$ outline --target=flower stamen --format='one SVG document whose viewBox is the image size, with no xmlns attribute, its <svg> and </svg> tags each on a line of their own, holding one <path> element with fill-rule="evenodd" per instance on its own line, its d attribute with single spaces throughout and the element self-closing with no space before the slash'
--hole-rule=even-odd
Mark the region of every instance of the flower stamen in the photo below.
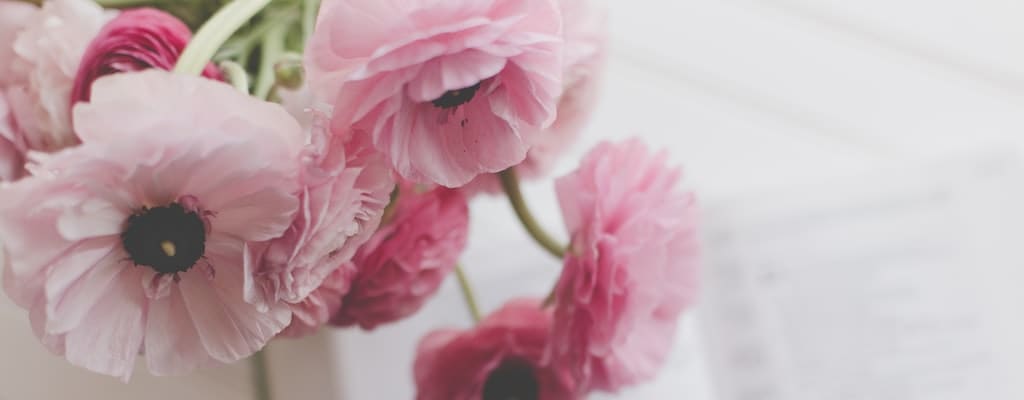
<svg viewBox="0 0 1024 400">
<path fill-rule="evenodd" d="M 472 86 L 460 89 L 446 91 L 441 97 L 432 101 L 432 103 L 435 107 L 447 110 L 448 109 L 456 108 L 471 101 L 482 84 L 478 82 L 478 83 Z"/>
<path fill-rule="evenodd" d="M 540 387 L 535 374 L 534 368 L 528 363 L 522 360 L 514 359 L 502 362 L 488 377 L 484 385 L 482 396 L 482 400 L 535 400 L 539 398 Z"/>
<path fill-rule="evenodd" d="M 204 256 L 207 230 L 200 211 L 186 209 L 182 204 L 175 202 L 166 206 L 154 207 L 144 207 L 129 217 L 125 223 L 125 228 L 121 235 L 123 246 L 134 264 L 148 266 L 161 274 L 176 274 L 190 269 Z"/>
</svg>

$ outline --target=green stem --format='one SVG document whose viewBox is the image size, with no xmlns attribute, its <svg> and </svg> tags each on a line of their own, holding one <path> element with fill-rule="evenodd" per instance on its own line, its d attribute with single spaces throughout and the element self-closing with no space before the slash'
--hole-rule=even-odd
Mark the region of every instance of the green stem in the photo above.
<svg viewBox="0 0 1024 400">
<path fill-rule="evenodd" d="M 253 391 L 254 391 L 254 400 L 271 400 L 272 398 L 270 389 L 269 376 L 267 366 L 265 352 L 262 350 L 254 354 L 251 359 Z"/>
<path fill-rule="evenodd" d="M 271 0 L 234 0 L 219 10 L 207 21 L 199 29 L 182 54 L 175 68 L 175 72 L 198 76 L 220 47 L 240 28 L 269 4 Z"/>
<path fill-rule="evenodd" d="M 315 23 L 318 12 L 320 0 L 303 0 L 303 6 L 302 29 L 303 34 L 302 41 L 303 45 L 307 44 L 310 37 L 311 37 L 314 30 Z"/>
<path fill-rule="evenodd" d="M 267 99 L 270 94 L 275 82 L 275 65 L 281 58 L 285 51 L 285 39 L 289 28 L 288 24 L 279 24 L 272 27 L 263 38 L 261 49 L 261 59 L 254 92 L 255 96 L 262 99 Z"/>
<path fill-rule="evenodd" d="M 551 254 L 558 258 L 563 258 L 565 253 L 565 246 L 561 245 L 558 241 L 552 238 L 539 224 L 530 211 L 523 196 L 519 185 L 519 181 L 513 167 L 499 173 L 502 186 L 515 212 L 523 226 L 533 239 L 543 248 Z"/>
<path fill-rule="evenodd" d="M 249 87 L 248 74 L 240 64 L 232 61 L 225 61 L 220 63 L 220 67 L 224 72 L 229 83 L 238 90 L 243 93 L 249 95 Z"/>
<path fill-rule="evenodd" d="M 478 306 L 474 292 L 466 274 L 460 265 L 456 265 L 455 272 L 457 278 L 463 295 L 464 300 L 474 322 L 479 323 L 482 318 L 482 315 Z"/>
</svg>

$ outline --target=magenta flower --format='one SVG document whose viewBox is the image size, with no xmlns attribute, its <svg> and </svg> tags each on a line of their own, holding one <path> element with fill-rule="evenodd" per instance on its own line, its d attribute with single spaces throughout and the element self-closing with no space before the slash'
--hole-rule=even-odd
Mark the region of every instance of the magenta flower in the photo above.
<svg viewBox="0 0 1024 400">
<path fill-rule="evenodd" d="M 92 84 L 96 79 L 110 74 L 156 68 L 171 71 L 191 37 L 191 33 L 188 27 L 174 16 L 160 10 L 149 8 L 139 8 L 124 11 L 105 25 L 88 46 L 75 75 L 74 84 L 71 96 L 71 104 L 89 100 Z M 202 73 L 204 77 L 221 80 L 221 72 L 211 62 Z"/>
<path fill-rule="evenodd" d="M 696 208 L 692 194 L 678 190 L 679 170 L 666 168 L 666 153 L 651 154 L 642 142 L 634 140 L 621 143 L 602 143 L 589 153 L 577 171 L 557 180 L 557 191 L 565 221 L 573 238 L 556 291 L 556 305 L 551 351 L 555 362 L 571 370 L 583 388 L 611 391 L 653 378 L 664 362 L 673 340 L 680 313 L 690 305 L 695 295 L 697 283 L 698 251 L 696 232 Z"/>
<path fill-rule="evenodd" d="M 357 138 L 348 139 L 332 134 L 325 129 L 325 120 L 319 116 L 312 119 L 308 130 L 312 144 L 306 148 L 301 178 L 300 209 L 290 226 L 282 236 L 267 242 L 248 246 L 246 262 L 247 278 L 245 294 L 247 300 L 262 306 L 280 301 L 294 304 L 304 301 L 332 271 L 351 259 L 359 247 L 368 241 L 377 229 L 394 186 L 391 170 L 377 152 Z"/>
<path fill-rule="evenodd" d="M 333 270 L 323 281 L 321 285 L 300 302 L 291 305 L 292 315 L 291 323 L 278 336 L 293 338 L 299 338 L 316 333 L 340 309 L 342 299 L 349 290 L 351 281 L 355 274 L 355 268 L 349 263 L 345 263 L 340 267 Z"/>
<path fill-rule="evenodd" d="M 522 299 L 511 301 L 469 331 L 443 330 L 430 333 L 420 342 L 414 368 L 418 400 L 471 400 L 512 399 L 567 400 L 582 398 L 575 391 L 573 380 L 567 372 L 545 364 L 544 356 L 550 333 L 551 313 L 540 308 L 540 301 Z"/>
<path fill-rule="evenodd" d="M 0 189 L 0 232 L 7 257 L 3 282 L 7 295 L 29 311 L 37 335 L 52 351 L 65 357 L 73 364 L 100 373 L 129 378 L 137 355 L 144 353 L 149 370 L 156 375 L 183 374 L 205 364 L 234 362 L 257 351 L 289 323 L 291 312 L 286 303 L 268 304 L 265 311 L 243 300 L 244 246 L 280 236 L 288 228 L 299 205 L 297 194 L 302 137 L 299 126 L 281 107 L 245 96 L 226 84 L 156 70 L 107 76 L 94 83 L 92 101 L 75 107 L 75 126 L 84 144 L 50 155 L 39 154 L 29 176 Z"/>
<path fill-rule="evenodd" d="M 401 185 L 391 220 L 382 225 L 369 242 L 357 252 L 353 262 L 357 272 L 350 291 L 343 300 L 341 309 L 332 319 L 331 324 L 343 326 L 358 325 L 364 329 L 369 329 L 404 318 L 416 312 L 438 289 L 442 281 L 453 269 L 459 256 L 466 246 L 469 226 L 467 201 L 461 192 L 440 187 L 423 191 L 411 183 Z"/>
<path fill-rule="evenodd" d="M 41 8 L 27 16 L 13 41 L 13 58 L 2 58 L 4 66 L 0 67 L 0 89 L 6 93 L 16 127 L 15 145 L 24 150 L 51 152 L 76 144 L 80 141 L 72 130 L 70 105 L 71 93 L 79 63 L 89 43 L 114 14 L 106 12 L 91 0 L 52 0 L 44 2 Z M 12 42 L 0 42 L 0 48 Z"/>
<path fill-rule="evenodd" d="M 481 173 L 498 172 L 522 161 L 535 135 L 554 121 L 557 98 L 562 88 L 561 20 L 555 0 L 456 0 L 441 2 L 384 2 L 373 0 L 324 0 L 317 25 L 307 52 L 307 70 L 317 98 L 333 105 L 333 125 L 336 131 L 371 134 L 376 148 L 385 154 L 403 178 L 457 188 Z"/>
</svg>

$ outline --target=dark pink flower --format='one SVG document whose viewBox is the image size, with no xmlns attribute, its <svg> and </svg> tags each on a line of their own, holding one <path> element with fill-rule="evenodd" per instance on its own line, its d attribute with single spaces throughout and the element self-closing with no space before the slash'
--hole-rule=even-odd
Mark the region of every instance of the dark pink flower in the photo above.
<svg viewBox="0 0 1024 400">
<path fill-rule="evenodd" d="M 333 126 L 339 131 L 366 132 L 373 136 L 373 142 L 404 178 L 423 183 L 435 183 L 450 187 L 462 186 L 479 174 L 501 171 L 522 161 L 534 136 L 554 121 L 557 98 L 562 88 L 561 18 L 555 0 L 461 0 L 431 1 L 327 0 L 322 3 L 315 32 L 306 53 L 306 65 L 316 98 L 333 106 Z"/>
<path fill-rule="evenodd" d="M 466 246 L 469 225 L 467 199 L 458 191 L 439 187 L 424 191 L 411 183 L 400 185 L 399 195 L 393 207 L 393 215 L 356 254 L 352 261 L 358 271 L 350 291 L 343 301 L 342 308 L 330 322 L 340 326 L 358 325 L 365 329 L 372 329 L 379 325 L 401 319 L 415 313 L 438 289 L 442 281 L 453 269 L 459 256 Z"/>
<path fill-rule="evenodd" d="M 612 391 L 653 378 L 663 364 L 673 341 L 679 316 L 693 301 L 697 284 L 698 250 L 696 232 L 696 208 L 693 195 L 678 189 L 680 171 L 666 167 L 666 152 L 652 154 L 638 139 L 619 143 L 602 143 L 589 153 L 577 171 L 558 180 L 557 191 L 565 221 L 573 238 L 556 291 L 556 304 L 551 351 L 554 362 L 571 370 L 582 388 Z"/>
<path fill-rule="evenodd" d="M 71 105 L 81 101 L 89 101 L 92 83 L 100 77 L 110 74 L 156 68 L 166 70 L 172 70 L 182 52 L 191 38 L 191 33 L 188 27 L 174 16 L 163 11 L 151 8 L 139 8 L 125 11 L 106 24 L 89 45 L 79 65 L 72 92 Z M 203 72 L 203 76 L 212 79 L 222 80 L 221 73 L 213 64 L 209 64 Z"/>
<path fill-rule="evenodd" d="M 472 330 L 441 330 L 430 333 L 420 342 L 414 367 L 414 372 L 417 389 L 417 400 L 502 400 L 506 399 L 571 400 L 580 398 L 568 373 L 544 363 L 546 346 L 550 337 L 551 313 L 542 309 L 538 300 L 519 299 L 509 302 L 503 308 L 489 316 Z"/>
</svg>

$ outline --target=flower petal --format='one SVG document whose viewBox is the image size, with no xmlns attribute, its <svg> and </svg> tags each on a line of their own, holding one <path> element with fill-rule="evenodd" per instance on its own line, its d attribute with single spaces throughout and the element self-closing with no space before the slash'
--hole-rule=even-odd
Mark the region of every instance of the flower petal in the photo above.
<svg viewBox="0 0 1024 400">
<path fill-rule="evenodd" d="M 179 286 L 186 306 L 194 322 L 204 347 L 211 357 L 220 362 L 231 363 L 247 357 L 262 348 L 290 322 L 290 312 L 286 305 L 274 302 L 266 312 L 262 312 L 256 307 L 244 301 L 241 255 L 224 254 L 224 249 L 212 249 L 207 253 L 215 273 L 212 279 L 199 271 L 191 271 L 181 274 L 182 278 Z"/>
<path fill-rule="evenodd" d="M 124 269 L 134 267 L 121 261 L 125 254 L 115 250 L 116 243 L 111 239 L 86 241 L 73 249 L 71 253 L 54 262 L 49 270 L 45 287 L 47 303 L 47 320 L 46 329 L 48 333 L 66 333 L 78 326 L 90 311 L 105 295 L 111 285 Z"/>
<path fill-rule="evenodd" d="M 115 280 L 116 286 L 106 291 L 104 295 L 89 312 L 87 317 L 90 323 L 80 325 L 66 335 L 66 357 L 71 363 L 99 373 L 120 377 L 127 382 L 134 368 L 134 362 L 141 348 L 144 336 L 145 314 L 144 309 L 146 301 L 139 282 L 138 271 L 124 268 Z"/>
<path fill-rule="evenodd" d="M 203 344 L 195 325 L 196 323 L 186 306 L 181 289 L 176 286 L 171 288 L 168 296 L 150 303 L 147 320 L 145 350 L 148 369 L 155 375 L 183 375 L 212 361 Z"/>
</svg>

